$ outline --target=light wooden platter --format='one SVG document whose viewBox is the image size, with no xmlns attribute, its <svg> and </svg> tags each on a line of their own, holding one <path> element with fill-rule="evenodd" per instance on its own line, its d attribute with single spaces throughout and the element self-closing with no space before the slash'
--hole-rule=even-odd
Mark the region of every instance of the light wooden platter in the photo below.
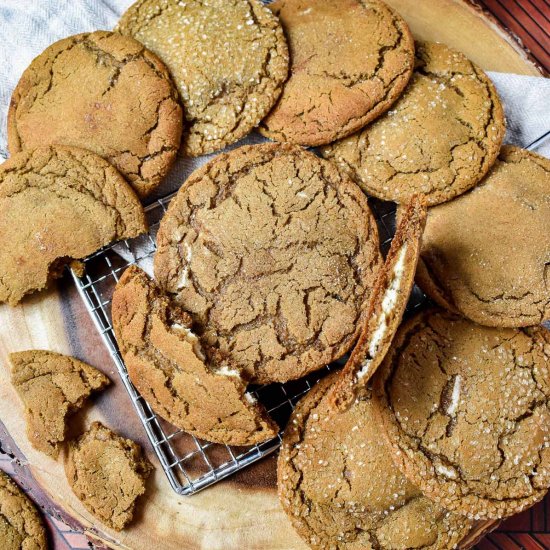
<svg viewBox="0 0 550 550">
<path fill-rule="evenodd" d="M 276 491 L 275 457 L 268 458 L 232 478 L 191 497 L 179 497 L 172 490 L 158 466 L 132 526 L 120 534 L 100 525 L 73 495 L 66 481 L 61 458 L 57 463 L 31 448 L 26 437 L 22 406 L 9 381 L 8 352 L 33 348 L 48 349 L 77 356 L 104 371 L 114 384 L 77 418 L 75 429 L 98 418 L 118 432 L 139 442 L 144 446 L 153 462 L 158 465 L 148 442 L 114 366 L 76 292 L 69 279 L 65 278 L 56 288 L 32 297 L 16 308 L 0 307 L 0 418 L 26 460 L 36 481 L 49 496 L 52 506 L 76 519 L 85 530 L 89 530 L 113 548 L 152 549 L 263 549 L 297 550 L 306 548 L 292 529 L 278 502 Z M 472 5 L 461 0 L 386 0 L 404 16 L 416 37 L 446 43 L 462 51 L 484 69 L 530 75 L 540 74 L 521 47 L 493 21 Z"/>
</svg>

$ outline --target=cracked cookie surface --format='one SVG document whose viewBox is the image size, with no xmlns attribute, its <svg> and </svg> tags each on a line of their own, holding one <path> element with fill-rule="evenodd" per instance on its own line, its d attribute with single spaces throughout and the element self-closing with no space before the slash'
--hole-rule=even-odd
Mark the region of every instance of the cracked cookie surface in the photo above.
<svg viewBox="0 0 550 550">
<path fill-rule="evenodd" d="M 280 19 L 288 40 L 291 60 L 290 75 L 277 104 L 260 125 L 261 134 L 278 141 L 287 141 L 307 146 L 323 145 L 353 133 L 386 111 L 397 98 L 407 83 L 412 73 L 414 61 L 414 41 L 404 20 L 383 2 L 376 0 L 279 0 L 268 6 Z"/>
<path fill-rule="evenodd" d="M 158 231 L 155 275 L 161 287 L 169 292 L 193 318 L 196 330 L 207 357 L 215 360 L 212 355 L 221 351 L 230 366 L 243 371 L 256 384 L 296 379 L 342 356 L 355 340 L 380 261 L 378 234 L 375 222 L 362 191 L 332 164 L 296 146 L 276 144 L 265 144 L 240 148 L 218 157 L 191 175 L 171 203 Z"/>
<path fill-rule="evenodd" d="M 45 350 L 29 350 L 10 354 L 9 359 L 12 365 L 11 381 L 26 408 L 27 432 L 28 438 L 35 448 L 55 458 L 58 456 L 60 444 L 64 441 L 66 436 L 67 418 L 82 406 L 86 398 L 94 391 L 100 390 L 110 383 L 108 378 L 95 368 L 72 357 Z"/>
<path fill-rule="evenodd" d="M 440 550 L 454 548 L 470 531 L 474 523 L 463 516 L 448 512 L 421 494 L 394 465 L 377 422 L 370 392 L 363 395 L 345 412 L 336 414 L 332 412 L 328 391 L 338 375 L 334 373 L 317 384 L 298 404 L 285 431 L 278 461 L 278 486 L 281 503 L 297 531 L 313 549 L 348 550 L 377 550 L 401 548 Z"/>
<path fill-rule="evenodd" d="M 35 507 L 23 492 L 11 479 L 8 475 L 0 470 L 0 547 L 4 550 L 44 550 L 48 548 L 45 529 L 42 520 Z"/>
<path fill-rule="evenodd" d="M 174 161 L 180 144 L 182 128 L 182 109 L 178 102 L 177 92 L 163 63 L 136 40 L 106 30 L 72 36 L 54 43 L 35 59 L 23 74 L 12 96 L 8 117 L 8 146 L 11 155 L 23 150 L 56 144 L 80 147 L 90 150 L 109 161 L 126 177 L 140 197 L 145 197 L 159 185 Z"/>
<path fill-rule="evenodd" d="M 482 327 L 444 310 L 429 310 L 419 314 L 401 327 L 375 381 L 377 404 L 396 464 L 426 495 L 447 508 L 477 518 L 501 518 L 522 511 L 543 498 L 550 485 L 550 332 L 545 328 L 511 329 Z"/>
<path fill-rule="evenodd" d="M 205 440 L 230 445 L 253 445 L 277 436 L 278 429 L 265 410 L 246 389 L 246 382 L 238 372 L 223 365 L 223 357 L 217 363 L 216 368 L 211 368 L 205 361 L 205 357 L 197 337 L 192 330 L 192 321 L 189 315 L 173 304 L 139 268 L 132 266 L 125 271 L 118 284 L 113 295 L 112 315 L 114 331 L 131 380 L 141 394 L 159 415 L 185 431 Z"/>
<path fill-rule="evenodd" d="M 505 124 L 503 110 L 495 88 L 488 77 L 462 54 L 442 44 L 426 42 L 416 42 L 415 72 L 403 94 L 386 114 L 361 131 L 322 149 L 322 155 L 336 162 L 368 193 L 381 199 L 404 203 L 415 193 L 425 193 L 429 205 L 445 202 L 473 187 L 487 172 L 496 159 L 505 133 Z"/>
<path fill-rule="evenodd" d="M 28 293 L 45 288 L 51 279 L 61 276 L 62 268 L 71 260 L 85 257 L 111 242 L 124 238 L 134 237 L 146 231 L 147 227 L 142 205 L 124 178 L 107 162 L 91 152 L 72 147 L 52 146 L 17 153 L 0 166 L 0 240 L 10 245 L 0 248 L 0 301 L 15 305 Z"/>
<path fill-rule="evenodd" d="M 74 493 L 91 514 L 110 527 L 118 531 L 122 530 L 132 519 L 137 498 L 145 492 L 145 482 L 153 470 L 153 466 L 144 455 L 140 446 L 131 440 L 119 436 L 99 422 L 94 422 L 80 438 L 70 443 L 65 462 L 65 469 L 68 481 Z"/>
<path fill-rule="evenodd" d="M 350 407 L 361 392 L 365 390 L 369 381 L 382 361 L 390 346 L 405 311 L 413 285 L 427 213 L 425 197 L 414 195 L 404 208 L 384 264 L 379 271 L 369 302 L 367 312 L 359 338 L 349 358 L 330 391 L 329 399 L 336 410 L 344 411 Z"/>
<path fill-rule="evenodd" d="M 430 209 L 418 267 L 417 282 L 427 294 L 441 305 L 452 311 L 458 312 L 482 325 L 515 327 L 535 325 L 550 319 L 550 241 L 547 236 L 550 225 L 550 160 L 522 149 L 504 146 L 491 172 L 477 187 L 449 203 Z"/>
<path fill-rule="evenodd" d="M 282 29 L 276 17 L 258 0 L 189 0 L 185 2 L 174 0 L 139 0 L 126 11 L 116 29 L 123 34 L 133 36 L 157 54 L 167 65 L 176 83 L 184 106 L 187 123 L 182 145 L 183 152 L 188 155 L 197 156 L 218 150 L 238 140 L 250 132 L 270 110 L 279 96 L 288 72 L 288 50 Z"/>
</svg>

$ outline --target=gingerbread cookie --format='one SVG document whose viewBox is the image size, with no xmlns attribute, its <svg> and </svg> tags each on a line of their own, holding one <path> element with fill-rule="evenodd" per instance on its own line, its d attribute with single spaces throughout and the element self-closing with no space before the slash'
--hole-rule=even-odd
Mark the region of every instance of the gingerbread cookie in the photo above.
<svg viewBox="0 0 550 550">
<path fill-rule="evenodd" d="M 418 548 L 437 550 L 456 548 L 460 540 L 470 532 L 473 522 L 462 516 L 448 512 L 421 494 L 394 465 L 379 428 L 370 394 L 364 394 L 345 412 L 337 414 L 332 413 L 328 391 L 338 375 L 333 374 L 317 384 L 298 404 L 285 431 L 278 462 L 278 484 L 281 503 L 297 531 L 312 548 L 332 550 Z"/>
<path fill-rule="evenodd" d="M 331 164 L 296 146 L 275 144 L 242 147 L 218 157 L 193 173 L 171 203 L 158 232 L 154 274 L 159 282 L 192 316 L 206 356 L 211 359 L 215 353 L 222 353 L 231 367 L 245 371 L 256 384 L 296 379 L 331 362 L 346 353 L 357 337 L 380 262 L 378 235 L 375 222 L 362 191 Z"/>
<path fill-rule="evenodd" d="M 11 380 L 25 406 L 27 425 L 27 435 L 33 447 L 55 458 L 58 456 L 60 444 L 65 440 L 68 417 L 82 407 L 85 400 L 94 391 L 100 390 L 110 383 L 109 379 L 93 367 L 72 357 L 44 350 L 31 350 L 9 354 L 9 358 L 12 365 Z"/>
<path fill-rule="evenodd" d="M 278 429 L 265 410 L 246 389 L 246 382 L 237 371 L 228 367 L 221 356 L 213 367 L 207 364 L 199 341 L 192 329 L 190 316 L 169 301 L 139 267 L 131 266 L 125 272 L 118 283 L 113 296 L 112 311 L 113 325 L 118 344 L 132 382 L 156 413 L 185 431 L 208 441 L 234 445 L 252 445 L 277 436 Z"/>
<path fill-rule="evenodd" d="M 10 244 L 0 248 L 0 301 L 15 305 L 28 293 L 45 288 L 50 280 L 60 276 L 63 268 L 71 260 L 85 257 L 113 241 L 136 236 L 146 231 L 147 227 L 143 209 L 136 195 L 119 173 L 103 159 L 88 151 L 72 147 L 54 146 L 26 151 L 16 154 L 0 166 L 0 241 Z"/>
<path fill-rule="evenodd" d="M 307 146 L 323 145 L 347 136 L 361 128 L 386 111 L 398 97 L 406 85 L 412 73 L 414 62 L 414 42 L 406 23 L 395 11 L 379 0 L 323 0 L 278 0 L 269 6 L 280 19 L 289 42 L 291 62 L 290 76 L 275 107 L 261 123 L 260 130 L 262 134 L 278 141 L 287 141 Z"/>
<path fill-rule="evenodd" d="M 153 466 L 144 455 L 141 448 L 137 443 L 116 434 L 99 422 L 94 422 L 86 432 L 77 440 L 70 443 L 65 462 L 65 470 L 69 484 L 75 494 L 92 515 L 113 529 L 120 531 L 132 520 L 137 498 L 145 492 L 145 482 L 153 470 Z"/>
<path fill-rule="evenodd" d="M 0 471 L 0 547 L 4 550 L 46 550 L 48 546 L 45 529 L 41 518 L 33 504 L 15 483 L 4 472 Z"/>
<path fill-rule="evenodd" d="M 414 283 L 414 279 L 427 212 L 426 203 L 424 196 L 413 196 L 403 212 L 384 265 L 380 270 L 370 299 L 364 324 L 358 342 L 331 390 L 329 399 L 337 410 L 344 411 L 351 406 L 360 392 L 365 390 L 368 382 L 386 355 L 404 312 Z"/>
<path fill-rule="evenodd" d="M 541 327 L 526 329 L 508 329 L 483 327 L 443 310 L 423 311 L 401 327 L 375 379 L 378 407 L 392 450 L 395 463 L 428 497 L 449 509 L 477 518 L 501 518 L 522 511 L 544 497 L 550 485 L 550 331 Z"/>
<path fill-rule="evenodd" d="M 10 154 L 51 144 L 60 144 L 88 149 L 109 161 L 126 177 L 140 197 L 145 197 L 157 187 L 175 160 L 182 132 L 182 110 L 178 102 L 177 92 L 163 63 L 136 40 L 113 32 L 99 31 L 68 37 L 53 44 L 34 60 L 23 74 L 13 94 L 8 115 L 8 143 Z"/>
<path fill-rule="evenodd" d="M 182 148 L 186 155 L 197 156 L 218 150 L 236 141 L 251 131 L 270 110 L 280 95 L 288 70 L 288 51 L 285 38 L 279 22 L 259 0 L 213 0 L 206 2 L 198 0 L 138 0 L 123 15 L 117 27 L 122 34 L 133 36 L 161 57 L 171 71 L 183 101 L 187 123 Z"/>
<path fill-rule="evenodd" d="M 503 110 L 495 88 L 485 73 L 460 53 L 442 44 L 417 41 L 415 71 L 405 91 L 389 112 L 360 132 L 323 148 L 322 155 L 336 162 L 368 193 L 382 199 L 403 203 L 416 193 L 425 193 L 429 205 L 445 202 L 473 187 L 485 175 L 496 159 L 505 133 L 505 124 Z"/>
<path fill-rule="evenodd" d="M 550 241 L 547 236 L 550 225 L 550 160 L 521 149 L 507 146 L 503 148 L 497 162 L 489 174 L 476 188 L 447 204 L 430 209 L 417 274 L 417 282 L 429 296 L 448 309 L 458 312 L 482 325 L 512 327 L 536 325 L 550 319 Z"/>
</svg>

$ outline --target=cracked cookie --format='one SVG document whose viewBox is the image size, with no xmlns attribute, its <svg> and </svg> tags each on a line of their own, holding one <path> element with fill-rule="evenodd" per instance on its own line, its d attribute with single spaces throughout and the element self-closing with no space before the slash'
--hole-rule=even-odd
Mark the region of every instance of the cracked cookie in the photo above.
<svg viewBox="0 0 550 550">
<path fill-rule="evenodd" d="M 154 267 L 157 280 L 193 318 L 195 328 L 207 358 L 215 362 L 215 354 L 221 353 L 232 369 L 243 371 L 255 384 L 296 379 L 344 355 L 356 339 L 380 262 L 378 231 L 365 196 L 358 187 L 330 163 L 296 146 L 278 143 L 243 147 L 218 157 L 193 173 L 181 188 L 160 224 Z"/>
<path fill-rule="evenodd" d="M 116 29 L 123 34 L 133 36 L 158 55 L 167 65 L 176 83 L 184 106 L 187 131 L 183 138 L 182 149 L 186 155 L 197 156 L 218 150 L 238 140 L 250 132 L 270 110 L 280 95 L 288 70 L 288 50 L 282 29 L 276 17 L 258 0 L 188 0 L 184 2 L 173 0 L 139 0 L 126 11 Z"/>
<path fill-rule="evenodd" d="M 317 384 L 298 404 L 285 431 L 278 461 L 278 486 L 281 503 L 296 530 L 312 548 L 329 550 L 419 548 L 426 550 L 453 549 L 471 530 L 473 522 L 462 516 L 447 511 L 421 494 L 392 463 L 392 458 L 380 433 L 370 392 L 362 395 L 346 412 L 333 414 L 328 391 L 338 376 L 335 372 Z"/>
<path fill-rule="evenodd" d="M 159 185 L 175 160 L 180 143 L 182 128 L 182 109 L 178 102 L 177 92 L 163 63 L 136 40 L 107 31 L 98 31 L 68 37 L 53 44 L 34 60 L 24 73 L 13 93 L 8 115 L 8 146 L 11 155 L 20 151 L 55 144 L 60 144 L 88 149 L 109 161 L 126 177 L 140 197 L 145 197 Z"/>
<path fill-rule="evenodd" d="M 342 412 L 346 410 L 352 405 L 356 398 L 365 388 L 386 354 L 404 313 L 413 285 L 427 213 L 426 202 L 424 196 L 415 195 L 409 202 L 404 209 L 383 267 L 379 271 L 369 302 L 366 318 L 358 340 L 349 358 L 330 391 L 329 400 L 336 409 Z"/>
<path fill-rule="evenodd" d="M 447 508 L 475 518 L 502 518 L 521 511 L 542 499 L 550 486 L 550 331 L 541 327 L 525 329 L 484 328 L 445 310 L 423 311 L 401 327 L 375 379 L 377 403 L 396 465 L 429 497 Z"/>
<path fill-rule="evenodd" d="M 124 273 L 116 287 L 113 297 L 112 313 L 114 332 L 132 382 L 157 414 L 185 431 L 208 441 L 233 445 L 253 445 L 277 436 L 278 429 L 265 410 L 246 389 L 246 382 L 237 371 L 228 367 L 220 356 L 215 369 L 208 365 L 198 339 L 192 329 L 192 321 L 189 315 L 173 304 L 139 268 L 131 266 Z"/>
<path fill-rule="evenodd" d="M 507 146 L 502 148 L 499 158 L 487 177 L 471 191 L 446 204 L 430 209 L 417 272 L 417 282 L 431 298 L 451 311 L 458 312 L 482 325 L 512 327 L 536 325 L 550 319 L 550 242 L 547 235 L 550 224 L 550 160 L 522 149 Z"/>
<path fill-rule="evenodd" d="M 402 92 L 412 73 L 414 61 L 414 41 L 404 20 L 383 2 L 375 0 L 279 0 L 269 6 L 280 19 L 289 44 L 291 62 L 290 75 L 277 104 L 260 125 L 260 132 L 267 137 L 280 141 L 287 141 L 307 146 L 316 146 L 326 144 L 355 132 L 386 111 Z"/>
<path fill-rule="evenodd" d="M 425 193 L 429 205 L 445 202 L 473 187 L 485 175 L 496 159 L 505 133 L 505 121 L 502 107 L 496 91 L 490 79 L 461 53 L 439 43 L 416 42 L 415 71 L 404 93 L 385 115 L 361 131 L 322 149 L 323 156 L 336 162 L 368 193 L 381 199 L 404 203 L 415 193 Z"/>
<path fill-rule="evenodd" d="M 4 550 L 44 550 L 48 548 L 46 533 L 42 520 L 35 507 L 28 498 L 5 472 L 0 471 L 0 547 Z"/>
<path fill-rule="evenodd" d="M 16 154 L 0 166 L 0 240 L 10 245 L 0 248 L 0 301 L 15 305 L 28 293 L 45 288 L 51 280 L 61 276 L 62 268 L 72 260 L 85 257 L 113 241 L 133 237 L 145 232 L 147 227 L 143 209 L 136 195 L 121 175 L 107 162 L 91 152 L 72 147 L 54 146 L 25 151 Z"/>
<path fill-rule="evenodd" d="M 77 497 L 91 514 L 110 527 L 118 531 L 122 530 L 132 519 L 137 498 L 145 492 L 145 483 L 154 468 L 144 455 L 140 446 L 131 440 L 119 436 L 99 422 L 94 422 L 86 432 L 77 440 L 70 442 L 65 461 L 65 470 L 69 484 Z"/>
<path fill-rule="evenodd" d="M 60 444 L 65 440 L 68 417 L 82 407 L 85 400 L 94 391 L 102 389 L 110 383 L 109 379 L 93 367 L 72 357 L 45 350 L 30 350 L 8 354 L 12 366 L 11 381 L 25 406 L 27 425 L 27 435 L 33 447 L 55 458 L 58 456 Z"/>
</svg>

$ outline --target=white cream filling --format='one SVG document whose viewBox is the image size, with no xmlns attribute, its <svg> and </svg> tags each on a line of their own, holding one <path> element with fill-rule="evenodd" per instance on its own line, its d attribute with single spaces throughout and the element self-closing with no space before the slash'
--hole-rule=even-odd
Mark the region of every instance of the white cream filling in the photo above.
<svg viewBox="0 0 550 550">
<path fill-rule="evenodd" d="M 252 405 L 257 403 L 257 401 L 256 399 L 251 393 L 247 392 L 244 395 L 246 400 Z"/>
<path fill-rule="evenodd" d="M 222 375 L 224 376 L 239 377 L 240 379 L 240 373 L 238 370 L 234 369 L 230 369 L 227 365 L 222 365 L 217 371 L 216 369 L 216 374 Z"/>
<path fill-rule="evenodd" d="M 454 380 L 454 383 L 450 402 L 448 407 L 446 411 L 449 416 L 454 416 L 457 410 L 459 403 L 460 399 L 461 381 L 461 376 L 457 375 Z"/>
<path fill-rule="evenodd" d="M 191 247 L 188 243 L 184 242 L 184 246 L 186 250 L 186 264 L 177 285 L 177 289 L 179 290 L 186 287 L 188 285 L 190 264 L 192 257 L 192 251 Z"/>
<path fill-rule="evenodd" d="M 179 323 L 173 323 L 169 328 L 174 332 L 184 335 L 188 342 L 191 343 L 193 351 L 198 358 L 204 361 L 205 357 L 199 340 L 197 336 L 192 331 L 192 330 L 184 326 Z"/>
<path fill-rule="evenodd" d="M 392 281 L 389 287 L 386 291 L 382 304 L 382 309 L 384 313 L 389 313 L 394 307 L 398 297 L 402 279 L 405 271 L 405 258 L 408 247 L 408 243 L 404 243 L 398 255 L 398 259 L 394 266 L 392 273 Z"/>
<path fill-rule="evenodd" d="M 408 244 L 405 242 L 398 254 L 398 258 L 392 271 L 392 278 L 390 286 L 386 290 L 381 305 L 382 309 L 378 321 L 378 325 L 371 335 L 368 349 L 369 357 L 363 361 L 361 370 L 356 374 L 359 380 L 365 376 L 369 371 L 372 360 L 375 356 L 388 328 L 387 321 L 389 316 L 396 304 L 400 293 L 400 289 L 405 269 L 405 261 Z"/>
</svg>

